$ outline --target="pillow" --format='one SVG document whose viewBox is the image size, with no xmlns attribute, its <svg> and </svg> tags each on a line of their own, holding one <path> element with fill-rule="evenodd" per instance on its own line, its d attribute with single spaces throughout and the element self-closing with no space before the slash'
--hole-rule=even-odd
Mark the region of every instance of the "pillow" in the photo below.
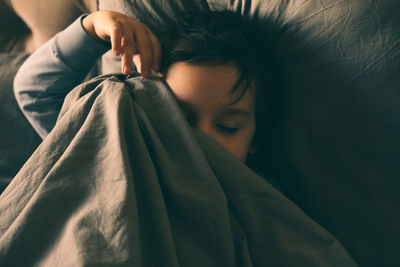
<svg viewBox="0 0 400 267">
<path fill-rule="evenodd" d="M 270 130 L 275 134 L 271 141 L 271 152 L 269 162 L 272 167 L 271 171 L 279 181 L 284 192 L 310 216 L 336 236 L 344 245 L 356 261 L 363 266 L 398 266 L 400 262 L 399 246 L 400 230 L 400 195 L 397 191 L 400 187 L 400 122 L 400 70 L 399 66 L 400 46 L 400 3 L 396 1 L 333 0 L 321 1 L 317 0 L 259 1 L 244 0 L 174 1 L 157 0 L 145 1 L 99 0 L 99 9 L 112 9 L 132 16 L 148 26 L 157 34 L 161 34 L 164 22 L 180 12 L 196 9 L 224 7 L 263 19 L 268 18 L 287 29 L 279 41 L 275 53 L 280 59 L 283 81 L 287 81 L 282 92 L 280 125 Z"/>
<path fill-rule="evenodd" d="M 36 148 L 40 144 L 41 140 L 24 116 L 19 108 L 14 96 L 13 87 L 13 79 L 19 67 L 29 54 L 25 53 L 0 53 L 0 97 L 1 101 L 0 110 L 0 139 L 0 193 L 2 192 L 19 170 Z"/>
<path fill-rule="evenodd" d="M 399 66 L 400 46 L 400 3 L 396 1 L 331 0 L 327 1 L 253 1 L 250 7 L 235 0 L 232 6 L 246 13 L 268 16 L 272 12 L 279 11 L 279 19 L 295 27 L 298 33 L 283 42 L 278 53 L 284 55 L 286 81 L 290 81 L 284 92 L 284 115 L 275 131 L 275 137 L 272 143 L 272 165 L 284 191 L 309 215 L 337 237 L 361 266 L 398 266 L 400 262 L 399 248 L 400 198 L 398 191 L 400 187 L 400 139 L 400 70 Z"/>
</svg>

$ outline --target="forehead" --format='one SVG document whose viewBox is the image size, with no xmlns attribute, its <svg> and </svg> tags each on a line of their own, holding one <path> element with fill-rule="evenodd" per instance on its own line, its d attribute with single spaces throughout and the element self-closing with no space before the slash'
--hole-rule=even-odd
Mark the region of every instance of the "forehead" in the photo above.
<svg viewBox="0 0 400 267">
<path fill-rule="evenodd" d="M 254 108 L 254 95 L 253 90 L 247 90 L 241 99 L 236 102 L 244 90 L 243 86 L 239 86 L 235 91 L 232 91 L 240 76 L 240 72 L 236 66 L 232 64 L 222 65 L 195 65 L 182 62 L 179 62 L 171 66 L 171 67 L 164 78 L 179 101 L 186 103 L 197 108 L 208 109 L 230 105 L 233 107 L 240 108 L 252 112 Z"/>
</svg>

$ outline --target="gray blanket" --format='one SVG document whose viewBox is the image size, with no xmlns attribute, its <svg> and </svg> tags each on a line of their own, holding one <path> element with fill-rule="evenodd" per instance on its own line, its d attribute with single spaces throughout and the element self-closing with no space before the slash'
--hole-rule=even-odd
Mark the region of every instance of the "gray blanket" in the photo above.
<svg viewBox="0 0 400 267">
<path fill-rule="evenodd" d="M 161 36 L 165 24 L 176 15 L 193 10 L 224 8 L 263 20 L 277 20 L 298 31 L 289 31 L 279 37 L 279 43 L 274 51 L 279 58 L 279 63 L 275 69 L 283 73 L 283 83 L 288 83 L 282 91 L 282 116 L 277 127 L 271 127 L 271 164 L 283 192 L 313 219 L 338 238 L 358 264 L 370 267 L 383 266 L 400 267 L 400 138 L 400 0 L 373 1 L 359 0 L 137 0 L 98 0 L 100 9 L 110 9 L 122 12 L 140 20 Z M 268 31 L 259 38 L 269 38 Z M 116 63 L 114 69 L 119 70 L 120 62 Z"/>
<path fill-rule="evenodd" d="M 135 78 L 124 80 L 124 76 L 103 76 L 83 84 L 68 95 L 55 128 L 30 158 L 0 197 L 0 266 L 221 266 L 352 266 L 356 265 L 342 246 L 334 237 L 304 214 L 301 210 L 277 190 L 206 135 L 189 127 L 168 88 L 159 78 L 154 77 L 150 80 Z"/>
</svg>

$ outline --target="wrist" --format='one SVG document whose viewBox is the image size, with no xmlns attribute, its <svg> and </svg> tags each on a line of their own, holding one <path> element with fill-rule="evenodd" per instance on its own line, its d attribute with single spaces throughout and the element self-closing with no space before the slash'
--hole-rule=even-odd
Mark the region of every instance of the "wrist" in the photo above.
<svg viewBox="0 0 400 267">
<path fill-rule="evenodd" d="M 91 14 L 87 15 L 82 16 L 81 23 L 81 25 L 84 31 L 91 37 L 99 42 L 104 44 L 106 45 L 110 45 L 110 43 L 106 40 L 103 39 L 97 35 L 95 29 L 93 21 L 93 15 Z"/>
<path fill-rule="evenodd" d="M 98 58 L 110 49 L 110 44 L 103 41 L 101 43 L 87 33 L 83 26 L 82 20 L 87 15 L 83 15 L 63 31 L 56 35 L 54 43 L 55 43 L 56 54 L 62 59 L 67 66 L 76 71 L 81 71 L 91 67 Z"/>
<path fill-rule="evenodd" d="M 98 39 L 100 38 L 96 35 L 94 28 L 94 26 L 93 24 L 91 15 L 83 15 L 81 21 L 81 25 L 83 29 L 87 34 L 93 38 Z"/>
</svg>

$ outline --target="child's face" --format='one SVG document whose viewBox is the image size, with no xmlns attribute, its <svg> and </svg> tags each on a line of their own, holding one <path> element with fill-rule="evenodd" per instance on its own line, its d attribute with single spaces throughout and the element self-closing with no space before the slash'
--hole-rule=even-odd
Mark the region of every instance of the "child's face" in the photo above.
<svg viewBox="0 0 400 267">
<path fill-rule="evenodd" d="M 233 65 L 220 65 L 216 66 L 208 65 L 193 65 L 182 62 L 178 62 L 171 66 L 165 76 L 166 81 L 175 95 L 180 106 L 190 125 L 199 129 L 214 139 L 234 155 L 244 162 L 250 149 L 255 130 L 255 102 L 253 90 L 249 89 L 237 103 L 233 104 L 243 91 L 241 87 L 232 93 L 232 89 L 237 81 L 240 74 L 238 69 Z"/>
</svg>

